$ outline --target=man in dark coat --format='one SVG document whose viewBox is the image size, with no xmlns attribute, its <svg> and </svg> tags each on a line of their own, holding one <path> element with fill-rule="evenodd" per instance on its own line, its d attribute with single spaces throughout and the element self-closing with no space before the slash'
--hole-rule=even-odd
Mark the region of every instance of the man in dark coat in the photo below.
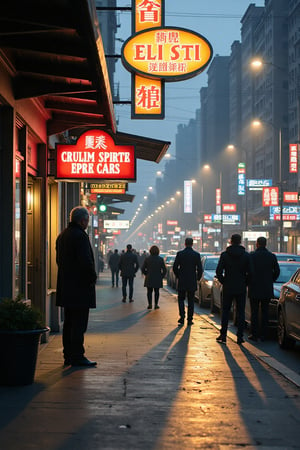
<svg viewBox="0 0 300 450">
<path fill-rule="evenodd" d="M 85 231 L 88 225 L 89 219 L 89 215 L 86 208 L 78 206 L 73 209 L 70 214 L 70 222 L 67 228 L 61 232 L 56 241 L 56 260 L 58 267 L 56 299 L 56 305 L 64 307 L 63 344 L 63 349 L 65 365 L 82 366 L 95 366 L 97 362 L 89 361 L 84 355 L 84 334 L 86 331 L 88 323 L 89 309 L 96 307 L 96 301 L 95 286 L 97 277 L 95 269 L 94 258 L 88 235 Z"/>
<path fill-rule="evenodd" d="M 218 342 L 226 344 L 227 331 L 228 327 L 229 316 L 233 300 L 235 299 L 237 308 L 237 323 L 238 327 L 237 332 L 237 343 L 241 345 L 244 341 L 243 336 L 245 320 L 245 312 L 246 290 L 251 269 L 250 262 L 250 256 L 241 244 L 241 237 L 238 233 L 231 236 L 231 244 L 221 255 L 216 270 L 216 275 L 218 279 L 223 286 L 223 298 L 222 307 L 221 328 L 219 337 L 216 338 Z"/>
<path fill-rule="evenodd" d="M 199 281 L 202 275 L 203 270 L 199 253 L 193 250 L 193 239 L 188 236 L 185 240 L 185 249 L 177 252 L 173 265 L 173 271 L 178 281 L 178 304 L 180 317 L 177 324 L 181 325 L 184 324 L 185 314 L 185 306 L 184 302 L 187 293 L 188 307 L 187 315 L 188 325 L 193 325 L 194 303 L 195 292 L 197 289 L 197 280 Z"/>
<path fill-rule="evenodd" d="M 110 268 L 112 277 L 112 286 L 113 288 L 116 283 L 116 287 L 118 287 L 119 279 L 119 270 L 120 254 L 118 253 L 118 249 L 115 249 L 113 253 L 111 253 L 109 257 L 108 264 Z"/>
<path fill-rule="evenodd" d="M 276 281 L 280 274 L 280 270 L 276 255 L 267 250 L 266 245 L 267 242 L 265 237 L 258 237 L 256 244 L 256 250 L 250 254 L 253 270 L 248 291 L 250 300 L 251 312 L 251 333 L 248 337 L 250 340 L 257 341 L 260 334 L 260 339 L 264 341 L 267 335 L 268 317 L 268 311 L 270 299 L 274 297 L 273 284 Z M 261 308 L 261 334 L 259 331 L 259 308 Z"/>
<path fill-rule="evenodd" d="M 122 253 L 120 258 L 119 267 L 121 275 L 122 281 L 122 293 L 123 295 L 122 302 L 126 303 L 127 293 L 127 282 L 129 286 L 129 302 L 133 302 L 133 284 L 135 275 L 139 268 L 138 259 L 136 253 L 133 253 L 131 244 L 128 244 L 126 252 Z"/>
</svg>

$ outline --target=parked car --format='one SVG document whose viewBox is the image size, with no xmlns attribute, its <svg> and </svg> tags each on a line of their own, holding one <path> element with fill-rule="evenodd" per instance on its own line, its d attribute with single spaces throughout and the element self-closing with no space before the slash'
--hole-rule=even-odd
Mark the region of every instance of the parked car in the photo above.
<svg viewBox="0 0 300 450">
<path fill-rule="evenodd" d="M 300 341 L 300 268 L 292 275 L 289 281 L 283 284 L 281 291 L 277 309 L 278 319 L 278 342 L 281 348 L 287 349 L 294 347 L 296 341 Z"/>
<path fill-rule="evenodd" d="M 274 284 L 274 298 L 270 300 L 269 307 L 269 326 L 277 326 L 277 306 L 281 288 L 284 283 L 286 283 L 299 267 L 299 263 L 292 261 L 279 261 L 280 273 L 279 277 Z M 216 312 L 221 310 L 222 304 L 222 284 L 214 276 L 212 288 L 211 309 L 212 312 Z M 246 322 L 250 323 L 251 317 L 250 301 L 247 295 L 246 300 L 245 316 Z M 233 321 L 236 322 L 236 307 L 233 301 L 232 309 Z"/>
<path fill-rule="evenodd" d="M 222 285 L 215 275 L 212 280 L 211 295 L 210 308 L 211 312 L 215 313 L 216 312 L 220 312 L 222 307 L 223 295 L 223 289 Z"/>
<path fill-rule="evenodd" d="M 167 282 L 168 286 L 169 286 L 173 289 L 177 290 L 177 283 L 178 285 L 177 279 L 173 271 L 173 263 L 169 268 L 167 274 Z"/>
<path fill-rule="evenodd" d="M 270 300 L 268 312 L 269 324 L 270 327 L 277 327 L 278 321 L 278 316 L 277 312 L 278 302 L 282 285 L 287 282 L 299 267 L 299 263 L 297 262 L 288 260 L 284 261 L 278 260 L 278 262 L 280 269 L 280 273 L 279 277 L 273 285 L 274 291 L 274 297 Z M 247 296 L 246 300 L 245 317 L 247 323 L 251 323 L 251 313 L 250 300 Z"/>
<path fill-rule="evenodd" d="M 170 254 L 166 255 L 164 259 L 167 271 L 166 276 L 167 282 L 168 280 L 168 276 L 169 272 L 173 265 L 175 259 L 175 255 L 168 255 Z"/>
<path fill-rule="evenodd" d="M 279 253 L 274 252 L 279 262 L 280 261 L 295 261 L 300 262 L 300 255 L 288 253 Z"/>
<path fill-rule="evenodd" d="M 201 278 L 198 284 L 198 292 L 196 295 L 198 298 L 200 306 L 204 306 L 211 302 L 211 295 L 213 280 L 216 272 L 216 268 L 219 260 L 219 256 L 214 255 L 210 255 L 202 256 L 201 261 L 203 269 L 203 273 Z"/>
</svg>

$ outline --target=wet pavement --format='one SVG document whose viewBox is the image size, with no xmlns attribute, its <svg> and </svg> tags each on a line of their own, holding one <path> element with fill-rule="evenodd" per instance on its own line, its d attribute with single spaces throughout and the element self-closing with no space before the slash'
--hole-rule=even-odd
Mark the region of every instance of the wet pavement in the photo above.
<svg viewBox="0 0 300 450">
<path fill-rule="evenodd" d="M 176 296 L 162 288 L 159 310 L 147 310 L 146 292 L 140 272 L 135 278 L 134 303 L 121 303 L 121 288 L 111 288 L 109 272 L 103 272 L 97 287 L 97 309 L 91 311 L 88 331 L 85 341 L 87 358 L 98 361 L 97 368 L 63 368 L 61 334 L 51 335 L 48 343 L 41 346 L 34 385 L 20 387 L 0 387 L 0 450 L 102 450 L 227 449 L 300 449 L 300 405 L 299 376 L 290 372 L 284 374 L 284 367 L 273 367 L 267 355 L 249 343 L 238 347 L 234 334 L 230 333 L 226 346 L 217 343 L 218 330 L 214 322 L 205 314 L 195 315 L 193 326 L 177 327 L 178 313 Z"/>
</svg>

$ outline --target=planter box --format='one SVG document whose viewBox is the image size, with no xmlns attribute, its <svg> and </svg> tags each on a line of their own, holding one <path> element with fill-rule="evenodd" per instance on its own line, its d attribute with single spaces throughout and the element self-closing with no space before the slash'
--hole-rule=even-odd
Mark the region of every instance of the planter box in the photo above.
<svg viewBox="0 0 300 450">
<path fill-rule="evenodd" d="M 44 329 L 20 331 L 6 331 L 0 330 L 0 385 L 12 386 L 33 384 L 35 372 L 40 339 L 41 335 L 49 330 L 49 328 Z"/>
</svg>

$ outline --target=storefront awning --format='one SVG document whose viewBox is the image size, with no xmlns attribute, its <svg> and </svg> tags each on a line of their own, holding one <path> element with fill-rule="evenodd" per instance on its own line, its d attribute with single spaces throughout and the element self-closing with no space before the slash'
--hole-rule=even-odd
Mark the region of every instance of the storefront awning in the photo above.
<svg viewBox="0 0 300 450">
<path fill-rule="evenodd" d="M 135 135 L 120 132 L 116 132 L 115 138 L 116 144 L 122 144 L 135 145 L 136 149 L 136 158 L 140 159 L 157 162 L 158 163 L 162 159 L 169 147 L 171 143 L 167 141 L 164 141 L 146 137 Z"/>
<path fill-rule="evenodd" d="M 49 114 L 47 122 L 47 132 L 49 136 L 82 126 L 95 126 L 102 127 L 115 133 L 116 123 L 104 51 L 95 8 L 94 0 L 11 0 L 2 2 L 0 16 L 0 58 L 12 73 L 14 100 L 37 99 Z"/>
<path fill-rule="evenodd" d="M 116 145 L 134 145 L 136 152 L 135 154 L 137 159 L 140 159 L 154 162 L 159 163 L 167 151 L 172 142 L 160 140 L 138 135 L 125 133 L 118 131 L 116 133 L 111 135 Z M 83 127 L 78 129 L 74 130 L 69 134 L 76 139 L 91 127 Z"/>
</svg>

